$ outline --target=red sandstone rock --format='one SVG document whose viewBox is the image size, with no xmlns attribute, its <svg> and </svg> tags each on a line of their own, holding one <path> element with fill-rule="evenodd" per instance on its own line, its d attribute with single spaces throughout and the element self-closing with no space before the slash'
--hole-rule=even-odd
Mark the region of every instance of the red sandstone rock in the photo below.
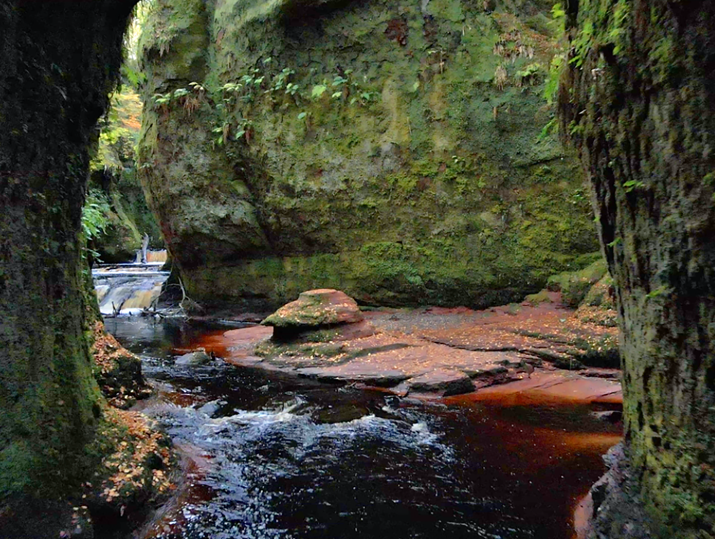
<svg viewBox="0 0 715 539">
<path fill-rule="evenodd" d="M 298 299 L 283 306 L 263 321 L 263 325 L 272 326 L 276 328 L 292 330 L 302 330 L 315 329 L 326 326 L 355 323 L 363 320 L 363 316 L 355 300 L 340 291 L 331 289 L 317 289 L 301 293 Z"/>
</svg>

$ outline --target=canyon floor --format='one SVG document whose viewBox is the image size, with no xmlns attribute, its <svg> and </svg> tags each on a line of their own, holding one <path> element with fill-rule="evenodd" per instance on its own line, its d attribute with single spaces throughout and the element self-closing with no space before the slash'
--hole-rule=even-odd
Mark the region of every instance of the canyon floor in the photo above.
<svg viewBox="0 0 715 539">
<path fill-rule="evenodd" d="M 401 396 L 444 397 L 477 400 L 498 399 L 582 402 L 606 410 L 620 407 L 622 400 L 619 370 L 602 366 L 613 364 L 617 346 L 617 330 L 581 321 L 572 310 L 561 305 L 559 293 L 550 293 L 548 301 L 535 305 L 527 302 L 477 311 L 465 308 L 377 309 L 364 312 L 365 322 L 343 332 L 338 338 L 322 342 L 305 342 L 295 346 L 272 344 L 273 328 L 259 325 L 225 331 L 210 332 L 186 348 L 176 349 L 175 353 L 184 353 L 201 348 L 229 363 L 287 373 L 328 383 L 384 388 Z"/>
</svg>

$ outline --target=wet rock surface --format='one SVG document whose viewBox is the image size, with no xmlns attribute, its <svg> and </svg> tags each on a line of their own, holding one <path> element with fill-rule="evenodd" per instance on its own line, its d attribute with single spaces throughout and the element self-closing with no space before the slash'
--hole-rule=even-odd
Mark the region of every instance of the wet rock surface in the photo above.
<svg viewBox="0 0 715 539">
<path fill-rule="evenodd" d="M 570 309 L 560 307 L 558 294 L 551 293 L 552 300 L 534 305 L 505 306 L 484 311 L 457 309 L 382 310 L 362 313 L 366 320 L 342 326 L 358 328 L 367 323 L 375 327 L 372 334 L 363 335 L 358 331 L 353 336 L 325 330 L 312 334 L 312 340 L 303 338 L 289 342 L 271 339 L 271 328 L 259 326 L 212 333 L 195 343 L 231 363 L 283 372 L 328 383 L 357 384 L 387 388 L 400 395 L 415 394 L 445 396 L 484 391 L 512 388 L 518 392 L 536 393 L 543 397 L 599 402 L 606 408 L 619 405 L 622 399 L 617 370 L 603 367 L 584 368 L 581 362 L 587 349 L 595 350 L 599 344 L 615 341 L 615 329 L 581 322 Z"/>
<path fill-rule="evenodd" d="M 626 539 L 648 539 L 659 536 L 653 528 L 652 519 L 647 513 L 625 451 L 623 442 L 611 448 L 603 458 L 609 470 L 593 486 L 585 499 L 581 504 L 582 514 L 577 513 L 577 520 L 581 517 L 582 521 L 579 538 L 586 537 L 593 539 L 608 539 L 616 537 Z"/>
<path fill-rule="evenodd" d="M 185 366 L 204 365 L 208 363 L 212 360 L 211 356 L 205 352 L 206 351 L 202 349 L 195 352 L 190 352 L 182 355 L 176 358 L 175 364 L 178 366 Z"/>
<path fill-rule="evenodd" d="M 138 399 L 146 398 L 152 393 L 143 376 L 139 357 L 125 349 L 113 336 L 105 331 L 104 325 L 100 322 L 96 322 L 93 329 L 94 341 L 92 352 L 94 363 L 94 375 L 102 392 L 112 406 L 125 410 L 135 404 Z"/>
</svg>

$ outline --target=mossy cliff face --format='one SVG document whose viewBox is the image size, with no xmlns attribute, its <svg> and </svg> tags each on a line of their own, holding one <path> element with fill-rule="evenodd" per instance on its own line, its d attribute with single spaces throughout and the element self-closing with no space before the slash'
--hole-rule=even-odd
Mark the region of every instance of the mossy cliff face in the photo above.
<svg viewBox="0 0 715 539">
<path fill-rule="evenodd" d="M 102 262 L 126 262 L 134 260 L 136 251 L 141 249 L 144 234 L 150 235 L 150 245 L 155 248 L 163 248 L 160 230 L 153 215 L 147 206 L 141 185 L 138 180 L 135 164 L 135 147 L 139 136 L 142 105 L 138 95 L 126 85 L 121 92 L 114 92 L 110 111 L 100 122 L 100 133 L 97 151 L 90 164 L 90 189 L 86 204 L 94 206 L 86 211 L 98 211 L 96 232 L 90 239 L 89 246 L 98 253 Z"/>
<path fill-rule="evenodd" d="M 3 532 L 14 535 L 6 522 L 14 516 L 4 505 L 21 497 L 49 500 L 71 493 L 87 460 L 84 452 L 99 417 L 101 399 L 92 375 L 86 320 L 88 315 L 82 293 L 84 279 L 79 232 L 89 164 L 88 149 L 93 139 L 95 123 L 103 112 L 121 60 L 122 35 L 133 1 L 98 0 L 91 2 L 37 2 L 7 1 L 0 3 L 0 199 L 0 393 L 0 502 Z M 18 536 L 49 536 L 52 526 L 43 529 L 24 528 Z M 34 516 L 36 528 L 52 516 L 38 511 Z M 68 29 L 81 29 L 68 36 Z"/>
<path fill-rule="evenodd" d="M 553 136 L 537 139 L 553 114 L 543 99 L 544 82 L 555 48 L 547 2 L 465 2 L 455 0 L 341 2 L 157 0 L 140 45 L 147 77 L 140 157 L 142 181 L 190 296 L 200 302 L 235 301 L 252 297 L 274 305 L 293 299 L 303 290 L 321 287 L 340 288 L 363 303 L 481 305 L 510 302 L 539 289 L 553 272 L 580 267 L 579 255 L 596 250 L 596 239 L 580 172 Z"/>
<path fill-rule="evenodd" d="M 624 370 L 626 435 L 631 463 L 654 518 L 678 537 L 715 537 L 715 263 L 715 153 L 715 3 L 707 1 L 582 0 L 570 3 L 567 15 L 572 44 L 571 59 L 561 90 L 562 129 L 579 149 L 592 184 L 601 239 L 617 289 Z M 622 529 L 609 537 L 626 536 Z"/>
</svg>

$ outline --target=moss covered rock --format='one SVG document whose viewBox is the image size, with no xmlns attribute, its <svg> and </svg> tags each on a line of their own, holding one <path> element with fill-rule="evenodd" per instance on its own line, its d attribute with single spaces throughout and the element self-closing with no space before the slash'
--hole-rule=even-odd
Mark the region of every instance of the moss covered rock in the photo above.
<svg viewBox="0 0 715 539">
<path fill-rule="evenodd" d="M 603 278 L 593 285 L 578 308 L 575 314 L 579 319 L 585 322 L 593 323 L 607 327 L 617 327 L 617 312 L 615 302 L 615 290 L 613 280 L 610 274 L 606 274 Z"/>
<path fill-rule="evenodd" d="M 573 308 L 578 307 L 595 284 L 603 278 L 607 271 L 605 260 L 599 259 L 581 270 L 574 272 L 565 272 L 549 277 L 547 284 L 548 290 L 561 292 L 562 302 L 566 305 Z"/>
<path fill-rule="evenodd" d="M 704 0 L 681 2 L 666 0 L 606 0 L 567 2 L 567 23 L 572 46 L 559 97 L 563 131 L 579 149 L 591 181 L 602 246 L 616 287 L 623 364 L 625 441 L 635 490 L 640 490 L 653 522 L 664 528 L 648 537 L 715 538 L 715 241 L 715 153 L 715 3 Z M 628 536 L 623 527 L 617 528 L 611 498 L 600 508 L 596 506 L 597 536 Z"/>
<path fill-rule="evenodd" d="M 98 321 L 93 325 L 94 343 L 91 351 L 94 359 L 94 375 L 102 392 L 112 406 L 123 409 L 127 409 L 136 403 L 137 399 L 146 398 L 152 393 L 143 376 L 140 358 L 120 345 L 112 335 L 106 332 L 102 322 Z"/>
<path fill-rule="evenodd" d="M 308 329 L 316 329 L 320 327 L 359 322 L 363 320 L 363 316 L 356 302 L 343 292 L 331 289 L 319 289 L 301 293 L 298 299 L 285 305 L 264 320 L 262 324 L 276 328 L 301 330 Z"/>
<path fill-rule="evenodd" d="M 249 301 L 278 305 L 309 288 L 337 287 L 365 304 L 425 304 L 485 306 L 509 303 L 541 288 L 551 273 L 581 268 L 579 256 L 596 250 L 596 240 L 581 173 L 553 135 L 539 136 L 554 114 L 543 98 L 544 81 L 556 47 L 557 28 L 549 20 L 547 3 L 498 3 L 488 11 L 480 1 L 436 0 L 421 3 L 376 1 L 348 3 L 247 0 L 158 0 L 140 42 L 147 79 L 143 97 L 145 105 L 139 153 L 142 183 L 191 298 L 206 303 Z"/>
</svg>

